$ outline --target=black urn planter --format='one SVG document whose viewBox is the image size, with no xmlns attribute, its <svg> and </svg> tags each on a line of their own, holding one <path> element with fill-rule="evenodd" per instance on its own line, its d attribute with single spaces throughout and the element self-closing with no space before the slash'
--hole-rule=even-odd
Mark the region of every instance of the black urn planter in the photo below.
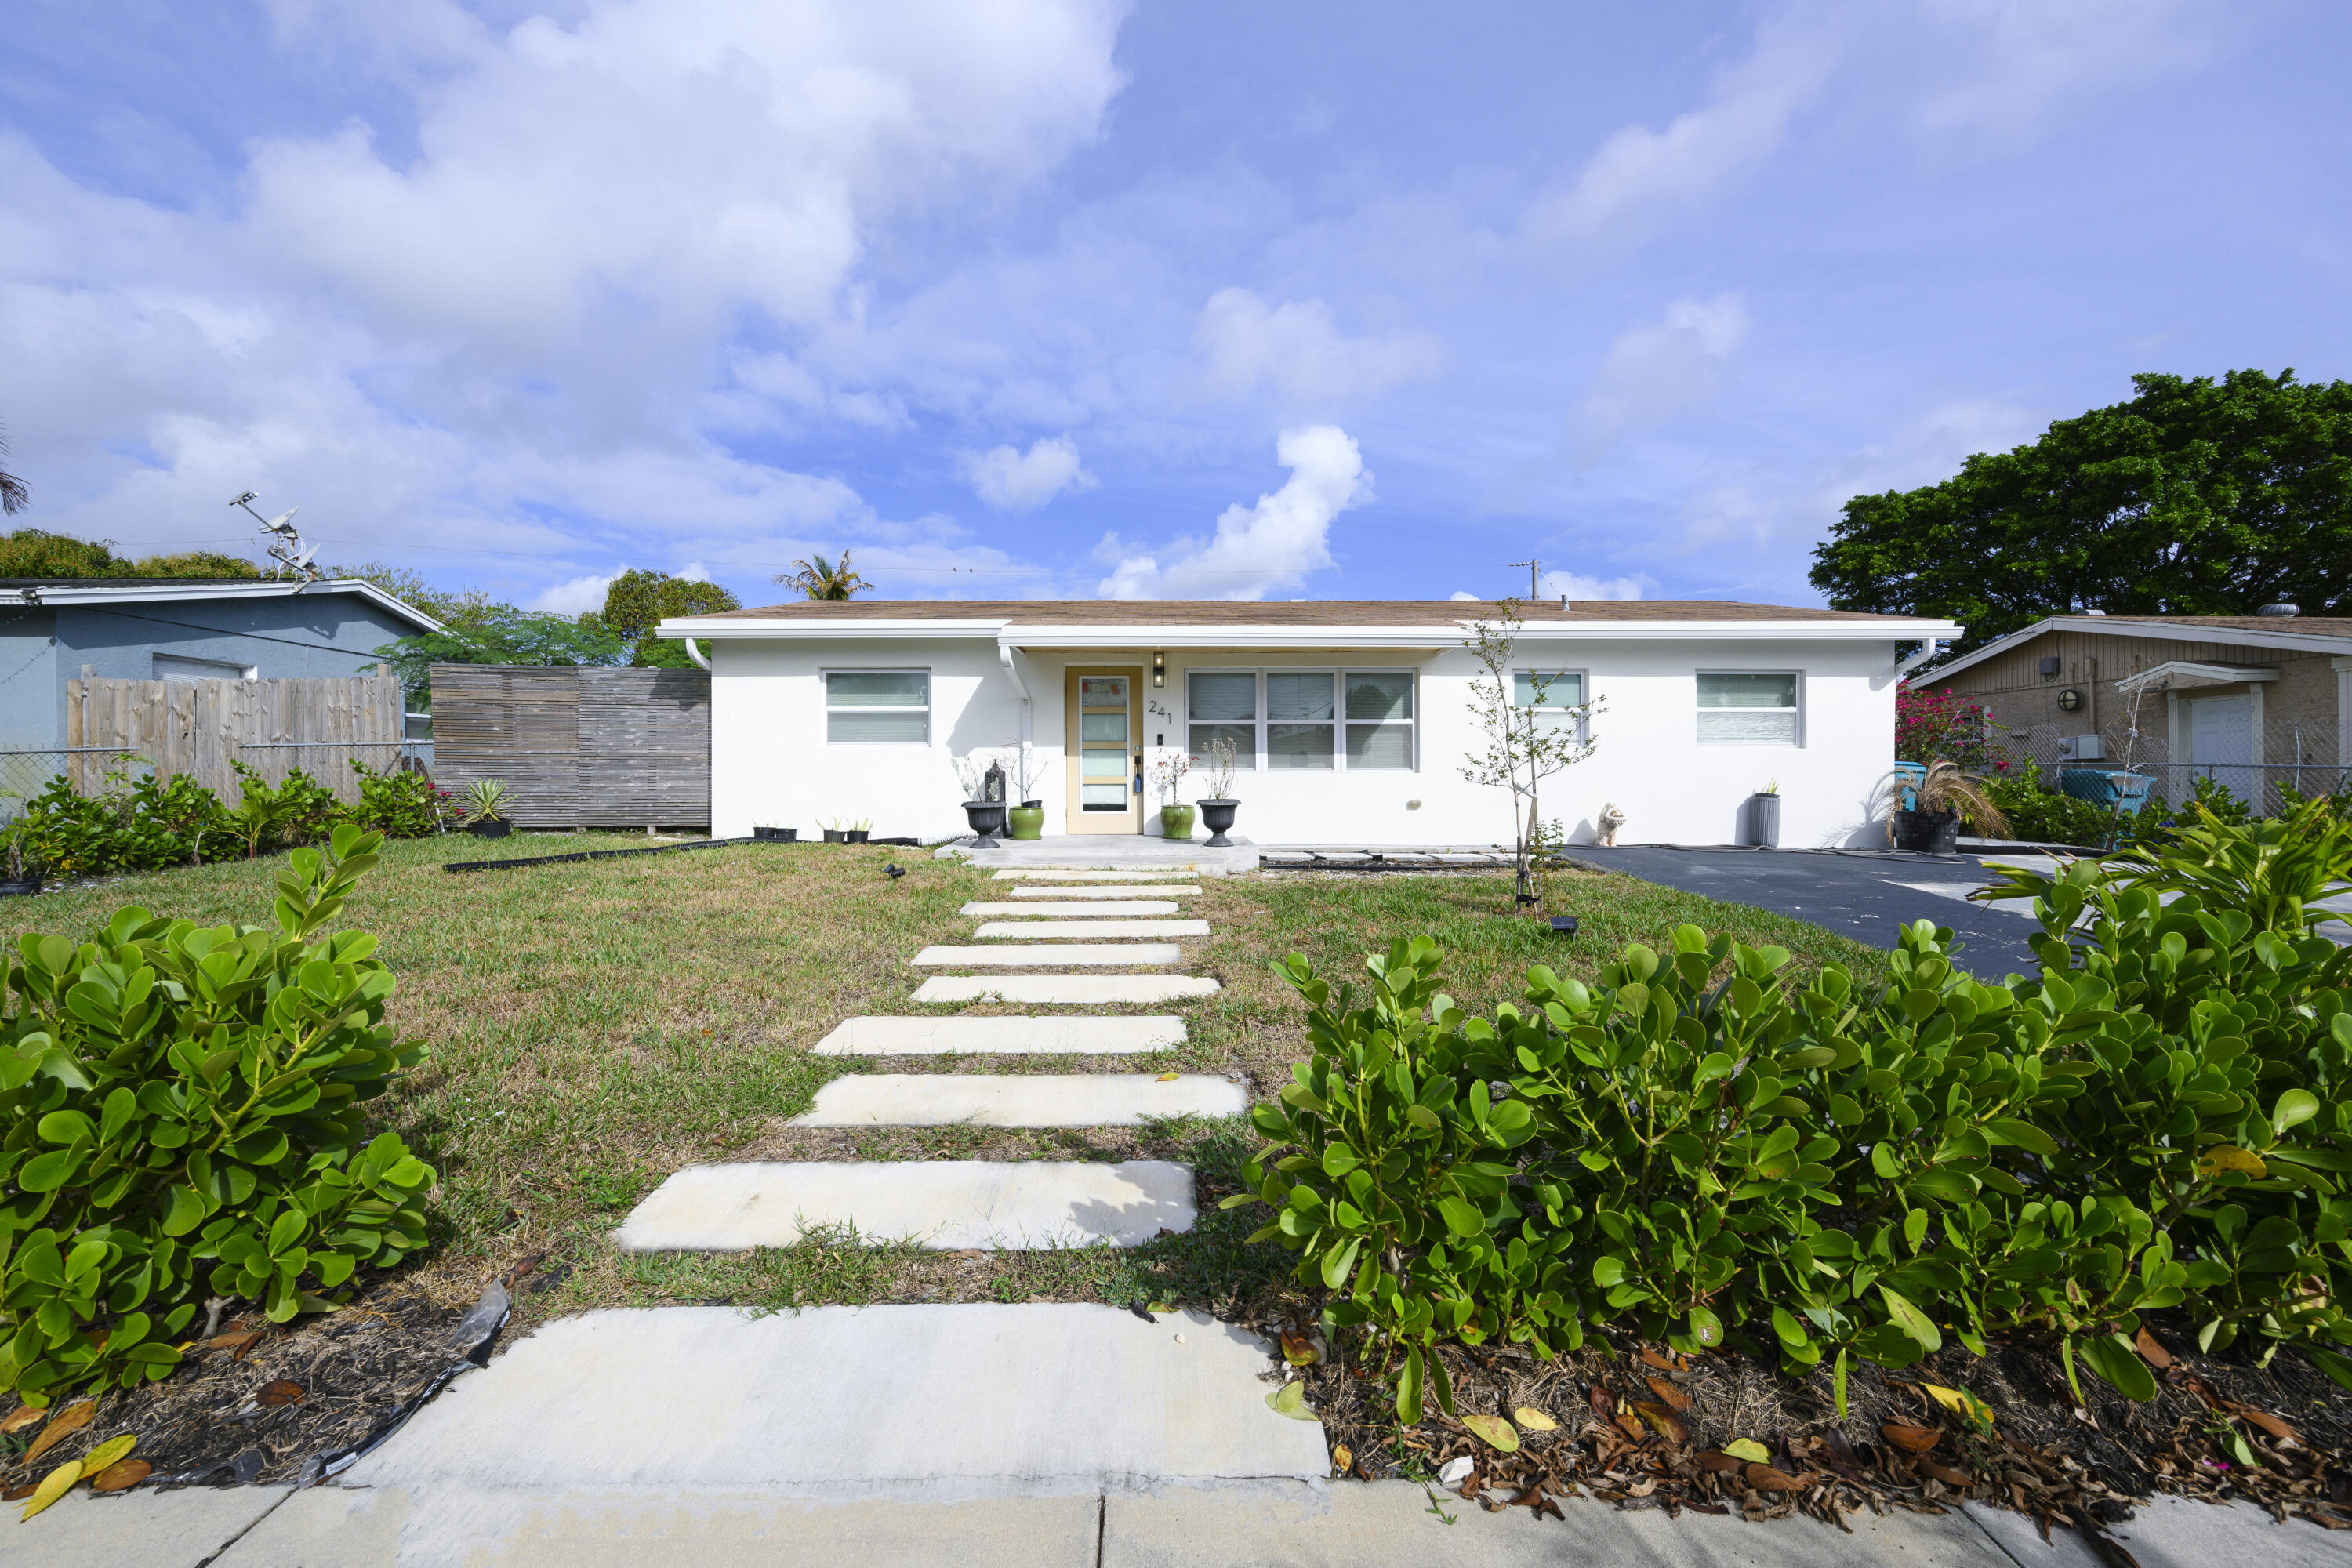
<svg viewBox="0 0 2352 1568">
<path fill-rule="evenodd" d="M 1935 813 L 1898 810 L 1893 814 L 1894 847 L 1899 850 L 1948 856 L 1956 854 L 1960 817 L 1956 810 Z"/>
<path fill-rule="evenodd" d="M 845 832 L 845 842 L 851 844 L 866 844 L 868 840 L 870 829 L 851 829 Z"/>
<path fill-rule="evenodd" d="M 1225 836 L 1233 825 L 1240 802 L 1231 799 L 1204 799 L 1197 802 L 1201 813 L 1202 822 L 1212 832 L 1207 843 L 1209 847 L 1231 847 L 1231 840 Z"/>
<path fill-rule="evenodd" d="M 969 825 L 974 835 L 973 848 L 989 848 L 1001 847 L 996 835 L 1005 832 L 1007 806 L 1003 801 L 967 801 L 964 805 Z"/>
<path fill-rule="evenodd" d="M 504 819 L 479 819 L 467 824 L 467 831 L 475 837 L 488 838 L 500 838 L 510 835 L 513 826 L 510 821 Z"/>
<path fill-rule="evenodd" d="M 0 896 L 26 896 L 36 895 L 40 891 L 44 879 L 41 875 L 19 879 L 0 879 Z"/>
</svg>

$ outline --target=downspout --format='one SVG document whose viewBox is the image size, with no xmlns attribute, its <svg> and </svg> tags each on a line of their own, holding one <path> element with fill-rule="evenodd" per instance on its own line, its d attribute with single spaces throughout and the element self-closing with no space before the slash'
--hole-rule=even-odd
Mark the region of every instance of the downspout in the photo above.
<svg viewBox="0 0 2352 1568">
<path fill-rule="evenodd" d="M 711 663 L 698 648 L 695 639 L 689 635 L 679 639 L 692 663 L 698 668 L 709 673 L 712 669 Z"/>
<path fill-rule="evenodd" d="M 1909 658 L 1897 663 L 1894 672 L 1899 679 L 1911 670 L 1941 654 L 1949 639 L 1933 638 L 1924 643 L 1920 650 Z"/>
<path fill-rule="evenodd" d="M 1032 775 L 1032 752 L 1034 709 L 1032 697 L 1015 665 L 1013 649 L 1010 644 L 1000 640 L 998 646 L 1001 663 L 1021 700 L 1018 739 L 1020 749 L 1021 779 L 1026 782 Z"/>
</svg>

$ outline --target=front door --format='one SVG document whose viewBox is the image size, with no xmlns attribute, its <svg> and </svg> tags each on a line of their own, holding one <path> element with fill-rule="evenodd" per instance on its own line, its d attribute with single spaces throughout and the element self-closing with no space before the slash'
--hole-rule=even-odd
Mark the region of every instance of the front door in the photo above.
<svg viewBox="0 0 2352 1568">
<path fill-rule="evenodd" d="M 1139 834 L 1141 830 L 1140 668 L 1072 668 L 1067 674 L 1066 707 L 1071 718 L 1067 749 L 1071 768 L 1069 829 L 1072 833 Z"/>
</svg>

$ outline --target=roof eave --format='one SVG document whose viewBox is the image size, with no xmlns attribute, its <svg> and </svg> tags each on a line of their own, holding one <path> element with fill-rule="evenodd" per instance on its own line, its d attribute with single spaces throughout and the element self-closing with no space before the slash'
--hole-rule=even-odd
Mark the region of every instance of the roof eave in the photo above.
<svg viewBox="0 0 2352 1568">
<path fill-rule="evenodd" d="M 100 605 L 111 603 L 169 603 L 205 599 L 294 597 L 303 590 L 356 594 L 425 632 L 439 632 L 443 625 L 372 584 L 360 579 L 328 579 L 301 583 L 226 579 L 214 582 L 189 584 L 162 584 L 142 587 L 118 586 L 82 588 L 57 585 L 0 591 L 0 603 L 50 607 L 64 605 Z"/>
<path fill-rule="evenodd" d="M 2321 653 L 2352 652 L 2352 637 L 2314 633 L 2270 632 L 2242 627 L 2223 627 L 2186 623 L 2142 620 L 2123 616 L 2063 616 L 2048 617 L 1996 639 L 1980 648 L 1914 679 L 1914 685 L 1942 680 L 2030 638 L 2053 631 L 2074 631 L 2110 636 L 2139 636 L 2159 640 L 2199 642 Z"/>
<path fill-rule="evenodd" d="M 656 636 L 667 639 L 774 640 L 990 639 L 1036 648 L 1133 647 L 1329 647 L 1334 646 L 1439 648 L 1458 647 L 1469 633 L 1472 621 L 1417 626 L 1356 626 L 1317 625 L 1108 625 L 1026 624 L 1012 621 L 732 619 L 684 617 L 659 622 Z M 1516 634 L 1522 641 L 1605 640 L 1910 641 L 1959 636 L 1964 628 L 1948 620 L 1895 621 L 1607 621 L 1527 624 Z"/>
</svg>

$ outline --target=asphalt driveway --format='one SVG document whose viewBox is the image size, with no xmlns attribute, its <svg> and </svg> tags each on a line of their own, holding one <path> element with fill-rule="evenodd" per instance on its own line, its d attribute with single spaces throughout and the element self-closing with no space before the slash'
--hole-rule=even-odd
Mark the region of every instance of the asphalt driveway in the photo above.
<svg viewBox="0 0 2352 1568">
<path fill-rule="evenodd" d="M 1808 921 L 1874 947 L 1892 949 L 1903 926 L 1924 917 L 1954 930 L 1958 942 L 1955 962 L 1983 979 L 1995 980 L 2011 972 L 2033 973 L 2036 964 L 2027 940 L 2038 930 L 2026 900 L 1989 905 L 1966 901 L 1967 894 L 1995 880 L 1983 864 L 1988 859 L 2046 870 L 2056 862 L 2033 855 L 1937 857 L 1885 851 L 1714 849 L 1580 845 L 1571 853 L 1579 863 L 1731 902 L 1748 904 Z"/>
</svg>

